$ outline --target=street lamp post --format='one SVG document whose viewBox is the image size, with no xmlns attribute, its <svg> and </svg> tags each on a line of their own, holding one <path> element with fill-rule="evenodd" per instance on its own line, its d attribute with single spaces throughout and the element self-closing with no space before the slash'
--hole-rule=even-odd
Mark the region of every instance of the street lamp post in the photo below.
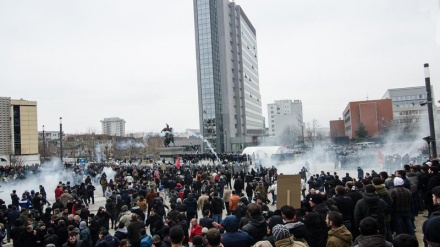
<svg viewBox="0 0 440 247">
<path fill-rule="evenodd" d="M 42 132 L 43 138 L 43 162 L 45 159 L 46 152 L 45 137 L 45 127 L 43 124 L 43 134 Z"/>
<path fill-rule="evenodd" d="M 61 163 L 63 166 L 63 141 L 62 126 L 62 117 L 58 118 L 60 119 L 60 134 L 59 132 L 60 140 L 60 153 Z"/>
<path fill-rule="evenodd" d="M 436 138 L 434 124 L 432 100 L 431 90 L 430 77 L 429 68 L 429 64 L 425 62 L 424 66 L 425 80 L 425 84 L 427 93 L 427 97 L 428 113 L 429 122 L 431 141 L 431 153 L 434 158 L 438 158 L 437 157 Z"/>
</svg>

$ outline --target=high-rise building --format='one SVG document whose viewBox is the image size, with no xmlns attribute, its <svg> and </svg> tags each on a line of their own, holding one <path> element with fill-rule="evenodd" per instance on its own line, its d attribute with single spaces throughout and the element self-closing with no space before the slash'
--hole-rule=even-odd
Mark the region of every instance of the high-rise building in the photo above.
<svg viewBox="0 0 440 247">
<path fill-rule="evenodd" d="M 38 148 L 37 112 L 37 101 L 15 100 L 8 97 L 0 97 L 0 161 L 8 163 L 14 163 L 18 165 L 28 165 L 40 163 Z"/>
<path fill-rule="evenodd" d="M 303 130 L 303 119 L 302 102 L 299 100 L 276 100 L 274 103 L 268 104 L 267 111 L 268 109 L 268 120 L 269 136 L 279 136 L 283 135 L 287 130 L 290 134 L 294 134 L 296 138 L 297 137 L 302 136 Z"/>
<path fill-rule="evenodd" d="M 116 117 L 112 117 L 114 118 L 104 118 L 104 120 L 101 120 L 102 128 L 102 133 L 107 135 L 114 136 L 125 136 L 125 125 L 126 121 L 123 119 Z"/>
<path fill-rule="evenodd" d="M 257 144 L 264 131 L 264 119 L 262 115 L 261 98 L 259 87 L 258 62 L 256 31 L 252 24 L 240 6 L 226 0 L 193 0 L 194 6 L 195 34 L 196 45 L 199 111 L 200 130 L 205 140 L 209 142 L 213 149 L 219 152 L 232 152 L 241 150 L 248 146 Z"/>
</svg>

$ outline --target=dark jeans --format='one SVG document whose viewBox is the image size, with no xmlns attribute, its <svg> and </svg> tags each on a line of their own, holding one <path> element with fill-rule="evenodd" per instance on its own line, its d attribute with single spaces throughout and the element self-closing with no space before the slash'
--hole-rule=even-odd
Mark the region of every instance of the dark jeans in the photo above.
<svg viewBox="0 0 440 247">
<path fill-rule="evenodd" d="M 197 220 L 197 212 L 187 212 L 187 221 L 189 225 L 190 223 L 192 218 L 196 218 Z"/>
<path fill-rule="evenodd" d="M 225 206 L 227 213 L 227 215 L 230 215 L 229 202 L 225 202 Z"/>
<path fill-rule="evenodd" d="M 393 216 L 394 230 L 396 231 L 396 235 L 398 235 L 402 233 L 406 233 L 410 235 L 414 235 L 414 229 L 413 225 L 411 221 L 411 214 L 409 213 L 394 213 Z"/>
</svg>

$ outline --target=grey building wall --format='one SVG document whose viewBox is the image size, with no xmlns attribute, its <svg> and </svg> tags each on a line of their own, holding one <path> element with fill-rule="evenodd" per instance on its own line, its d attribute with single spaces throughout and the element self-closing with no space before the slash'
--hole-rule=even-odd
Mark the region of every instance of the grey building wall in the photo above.
<svg viewBox="0 0 440 247">
<path fill-rule="evenodd" d="M 426 86 L 420 86 L 418 87 L 412 87 L 402 88 L 388 89 L 382 98 L 385 99 L 387 98 L 392 100 L 393 107 L 393 111 L 394 123 L 396 126 L 403 125 L 403 126 L 408 124 L 408 120 L 414 123 L 424 122 L 427 121 L 427 115 L 428 110 L 427 106 L 420 106 L 420 102 L 426 102 L 427 98 Z M 435 101 L 434 95 L 432 92 L 433 102 Z M 434 111 L 436 111 L 435 103 L 433 105 Z M 431 86 L 431 91 L 433 92 L 433 88 Z"/>
<path fill-rule="evenodd" d="M 11 153 L 11 114 L 10 116 L 11 108 L 11 98 L 7 97 L 0 97 L 0 155 L 9 156 Z"/>
<path fill-rule="evenodd" d="M 226 0 L 194 0 L 194 11 L 197 65 L 200 127 L 201 133 L 211 144 L 217 152 L 226 152 L 237 151 L 255 143 L 255 137 L 264 132 L 264 120 L 262 116 L 261 99 L 259 88 L 258 67 L 256 37 L 256 31 L 240 6 Z"/>
</svg>

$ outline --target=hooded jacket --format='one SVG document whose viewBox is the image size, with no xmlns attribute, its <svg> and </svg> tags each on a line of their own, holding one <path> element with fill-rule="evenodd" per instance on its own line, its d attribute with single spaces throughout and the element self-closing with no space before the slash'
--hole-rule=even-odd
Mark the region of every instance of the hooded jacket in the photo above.
<svg viewBox="0 0 440 247">
<path fill-rule="evenodd" d="M 393 246 L 391 242 L 386 241 L 384 237 L 381 235 L 360 235 L 355 239 L 354 243 L 354 247 L 391 247 Z"/>
<path fill-rule="evenodd" d="M 186 207 L 187 212 L 190 213 L 196 213 L 197 211 L 197 201 L 193 198 L 192 194 L 189 194 L 188 198 L 184 200 L 184 204 Z"/>
<path fill-rule="evenodd" d="M 383 218 L 384 216 L 388 206 L 384 201 L 380 199 L 379 195 L 375 193 L 366 193 L 366 191 L 363 195 L 363 199 L 359 200 L 356 205 L 355 208 L 354 214 L 355 222 L 355 226 L 358 227 L 360 223 L 361 220 L 368 216 L 368 213 L 370 205 L 373 205 L 378 203 L 378 209 L 382 211 L 383 213 Z M 383 225 L 379 227 L 383 230 L 385 226 Z"/>
<path fill-rule="evenodd" d="M 352 240 L 353 242 L 352 236 L 349 230 L 343 225 L 342 226 L 335 229 L 332 229 L 328 231 L 327 247 L 351 247 L 352 245 Z"/>
<path fill-rule="evenodd" d="M 224 247 L 250 246 L 255 242 L 254 240 L 247 232 L 243 231 L 238 231 L 239 225 L 239 221 L 236 216 L 227 216 L 221 223 L 222 226 L 226 232 L 222 235 L 222 243 Z"/>
<path fill-rule="evenodd" d="M 294 241 L 293 236 L 291 236 L 291 237 L 278 240 L 275 242 L 275 246 L 278 247 L 306 247 L 308 246 L 299 241 Z"/>
<path fill-rule="evenodd" d="M 249 222 L 245 225 L 243 226 L 242 230 L 246 232 L 253 238 L 255 242 L 253 243 L 260 241 L 265 236 L 267 229 L 267 224 L 262 214 L 253 217 L 249 219 Z"/>
<path fill-rule="evenodd" d="M 131 214 L 133 214 L 129 211 L 125 211 L 127 212 L 122 212 L 120 215 L 119 222 L 123 222 L 125 226 L 128 226 L 129 222 L 130 224 L 131 218 Z"/>
<path fill-rule="evenodd" d="M 328 234 L 328 230 L 327 225 L 325 221 L 326 215 L 329 210 L 325 203 L 320 203 L 315 205 L 313 212 L 310 212 L 305 218 L 304 223 L 306 226 L 309 236 L 308 243 L 310 247 L 325 247 L 327 242 Z"/>
<path fill-rule="evenodd" d="M 128 234 L 128 232 L 126 228 L 125 227 L 123 228 L 118 228 L 115 232 L 114 237 L 118 238 L 119 240 L 126 239 Z"/>
</svg>

